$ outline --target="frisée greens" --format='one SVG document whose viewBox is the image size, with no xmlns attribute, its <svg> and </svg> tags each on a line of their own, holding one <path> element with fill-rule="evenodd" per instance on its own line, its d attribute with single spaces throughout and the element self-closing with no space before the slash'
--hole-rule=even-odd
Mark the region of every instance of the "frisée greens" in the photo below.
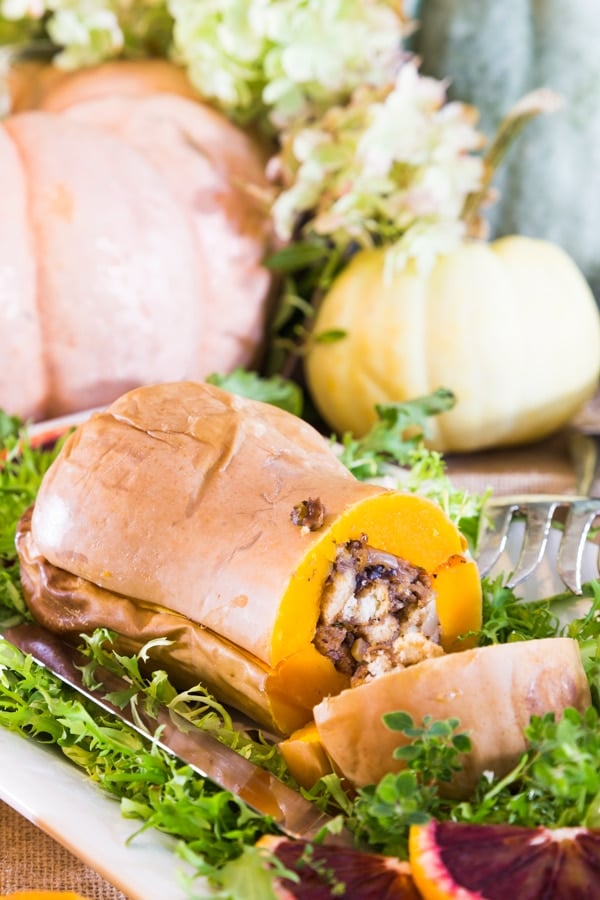
<svg viewBox="0 0 600 900">
<path fill-rule="evenodd" d="M 600 694 L 600 582 L 585 585 L 591 608 L 585 616 L 562 628 L 549 600 L 523 604 L 498 580 L 484 582 L 484 622 L 479 638 L 480 645 L 566 634 L 579 642 L 595 705 L 582 715 L 571 709 L 558 723 L 551 715 L 532 720 L 526 732 L 529 748 L 512 771 L 500 780 L 486 774 L 469 802 L 450 801 L 439 796 L 438 784 L 449 779 L 470 742 L 457 720 L 413 722 L 401 709 L 387 715 L 385 724 L 411 738 L 411 744 L 396 752 L 403 757 L 407 768 L 349 796 L 335 774 L 324 777 L 307 796 L 355 834 L 357 848 L 406 858 L 408 828 L 431 817 L 480 823 L 493 822 L 533 825 L 600 827 L 600 732 L 597 713 Z M 229 792 L 221 790 L 138 735 L 114 717 L 88 703 L 7 642 L 0 640 L 0 726 L 53 746 L 120 802 L 122 814 L 133 820 L 131 841 L 143 830 L 156 827 L 178 839 L 178 852 L 198 875 L 208 878 L 217 897 L 241 898 L 239 886 L 251 882 L 256 898 L 274 898 L 274 876 L 297 879 L 298 874 L 284 871 L 267 850 L 255 846 L 261 835 L 278 832 L 273 820 L 256 814 Z M 420 490 L 436 498 L 474 539 L 482 498 L 472 498 L 451 489 L 442 458 L 425 450 L 423 439 L 427 416 L 449 401 L 439 396 L 382 410 L 375 431 L 360 442 L 342 436 L 340 457 L 357 475 L 391 478 L 390 462 L 401 463 L 400 480 L 408 490 Z M 81 642 L 89 661 L 84 673 L 92 683 L 99 664 L 117 672 L 131 684 L 127 695 L 113 696 L 112 701 L 141 703 L 150 711 L 157 702 L 173 707 L 188 720 L 296 787 L 276 747 L 256 731 L 237 728 L 228 710 L 200 686 L 181 695 L 160 670 L 148 678 L 141 674 L 141 663 L 152 658 L 152 642 L 135 658 L 122 657 L 112 649 L 110 633 L 101 629 Z M 0 414 L 0 628 L 29 618 L 20 587 L 13 537 L 19 516 L 34 500 L 39 484 L 60 446 L 32 449 L 18 420 Z M 186 882 L 189 897 L 207 897 L 205 886 L 199 894 L 193 877 Z"/>
</svg>

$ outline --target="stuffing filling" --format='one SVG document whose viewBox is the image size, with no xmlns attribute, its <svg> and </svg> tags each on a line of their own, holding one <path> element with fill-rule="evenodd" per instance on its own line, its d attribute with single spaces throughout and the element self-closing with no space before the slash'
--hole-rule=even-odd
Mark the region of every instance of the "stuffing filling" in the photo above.
<svg viewBox="0 0 600 900">
<path fill-rule="evenodd" d="M 314 640 L 315 649 L 332 660 L 337 670 L 351 676 L 352 687 L 389 672 L 407 667 L 427 658 L 442 655 L 444 651 L 440 646 L 439 623 L 430 576 L 426 571 L 390 554 L 371 548 L 365 535 L 340 547 L 322 595 L 320 616 Z"/>
</svg>

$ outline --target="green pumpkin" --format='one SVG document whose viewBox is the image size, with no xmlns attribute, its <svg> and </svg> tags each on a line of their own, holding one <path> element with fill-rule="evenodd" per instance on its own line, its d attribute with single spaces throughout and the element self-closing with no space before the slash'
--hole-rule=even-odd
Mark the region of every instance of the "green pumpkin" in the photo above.
<svg viewBox="0 0 600 900">
<path fill-rule="evenodd" d="M 527 125 L 510 150 L 494 183 L 502 195 L 488 214 L 493 236 L 517 233 L 545 239 L 560 245 L 574 258 L 590 282 L 596 294 L 600 297 L 600 1 L 594 0 L 413 0 L 411 11 L 421 22 L 412 47 L 423 60 L 422 72 L 450 80 L 450 96 L 475 105 L 480 110 L 482 130 L 491 136 L 503 115 L 523 94 L 542 86 L 552 88 L 565 99 L 563 110 L 540 118 Z"/>
</svg>

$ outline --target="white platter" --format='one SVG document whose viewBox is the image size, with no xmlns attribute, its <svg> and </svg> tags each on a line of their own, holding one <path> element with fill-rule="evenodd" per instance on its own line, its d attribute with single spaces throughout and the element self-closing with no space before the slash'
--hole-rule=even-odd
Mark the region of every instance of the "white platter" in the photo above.
<svg viewBox="0 0 600 900">
<path fill-rule="evenodd" d="M 187 895 L 178 882 L 178 873 L 189 872 L 184 863 L 174 855 L 175 841 L 154 830 L 147 830 L 127 845 L 127 841 L 140 825 L 139 821 L 122 818 L 118 803 L 103 792 L 80 771 L 52 749 L 0 728 L 0 798 L 60 843 L 132 900 L 183 900 Z M 202 881 L 195 882 L 201 890 Z"/>
</svg>

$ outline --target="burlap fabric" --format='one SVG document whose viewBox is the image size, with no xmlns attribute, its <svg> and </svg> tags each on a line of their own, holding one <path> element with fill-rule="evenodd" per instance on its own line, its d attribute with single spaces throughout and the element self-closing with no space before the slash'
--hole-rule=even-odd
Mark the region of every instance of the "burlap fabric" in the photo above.
<svg viewBox="0 0 600 900">
<path fill-rule="evenodd" d="M 0 802 L 0 894 L 6 894 L 12 891 L 37 888 L 78 891 L 89 900 L 125 900 L 124 895 L 114 888 L 38 829 L 5 805 Z M 527 447 L 501 451 L 497 450 L 448 458 L 448 471 L 456 485 L 480 492 L 490 487 L 498 494 L 508 494 L 526 491 L 532 493 L 570 493 L 575 490 L 576 480 L 570 445 L 570 432 L 566 431 L 540 443 Z M 587 432 L 600 431 L 600 394 L 577 419 L 575 424 L 581 430 Z M 594 494 L 600 497 L 600 479 L 596 478 Z"/>
<path fill-rule="evenodd" d="M 38 889 L 76 891 L 88 900 L 125 900 L 124 895 L 87 867 L 56 842 L 0 800 L 0 893 L 4 895 L 17 891 Z"/>
<path fill-rule="evenodd" d="M 507 495 L 515 493 L 553 493 L 568 494 L 576 491 L 577 483 L 573 438 L 579 434 L 589 437 L 600 436 L 600 391 L 577 417 L 570 427 L 544 441 L 523 447 L 484 451 L 479 453 L 451 456 L 447 458 L 448 472 L 454 484 L 479 493 L 491 488 L 496 495 Z M 592 492 L 596 496 L 600 496 L 600 466 L 598 466 Z M 600 439 L 596 444 L 600 448 Z"/>
</svg>

